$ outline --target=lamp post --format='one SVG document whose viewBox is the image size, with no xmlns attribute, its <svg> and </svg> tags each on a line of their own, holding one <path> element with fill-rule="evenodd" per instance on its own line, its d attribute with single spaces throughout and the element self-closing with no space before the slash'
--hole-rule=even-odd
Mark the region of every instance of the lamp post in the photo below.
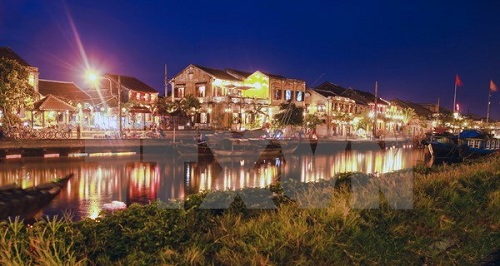
<svg viewBox="0 0 500 266">
<path fill-rule="evenodd" d="M 89 73 L 87 78 L 91 81 L 95 81 L 98 79 L 105 79 L 109 81 L 110 87 L 110 92 L 111 96 L 116 97 L 117 101 L 118 109 L 118 117 L 119 137 L 121 140 L 122 136 L 122 112 L 121 91 L 121 78 L 118 74 L 118 80 L 117 82 L 108 77 L 104 76 L 99 76 L 94 73 Z M 117 95 L 113 96 L 112 87 L 112 82 L 116 82 L 118 86 L 117 91 Z"/>
</svg>

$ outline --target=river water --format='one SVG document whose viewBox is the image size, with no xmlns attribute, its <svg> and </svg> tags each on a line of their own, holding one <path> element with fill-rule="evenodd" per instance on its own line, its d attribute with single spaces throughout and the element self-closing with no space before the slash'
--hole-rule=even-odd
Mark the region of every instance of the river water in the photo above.
<svg viewBox="0 0 500 266">
<path fill-rule="evenodd" d="M 0 186 L 12 184 L 17 184 L 25 188 L 49 182 L 57 178 L 73 173 L 73 177 L 62 191 L 40 214 L 49 216 L 60 215 L 66 212 L 73 214 L 75 220 L 87 217 L 94 218 L 113 201 L 123 202 L 127 205 L 134 203 L 146 203 L 156 200 L 166 201 L 174 199 L 181 200 L 190 194 L 206 190 L 231 190 L 249 187 L 266 187 L 280 180 L 291 179 L 304 182 L 312 182 L 324 179 L 329 179 L 339 173 L 346 172 L 383 173 L 410 168 L 416 165 L 426 163 L 423 149 L 395 148 L 386 150 L 366 151 L 339 151 L 328 154 L 313 154 L 291 155 L 284 157 L 256 158 L 191 158 L 171 155 L 143 158 L 132 156 L 65 158 L 28 158 L 5 160 L 0 161 Z"/>
</svg>

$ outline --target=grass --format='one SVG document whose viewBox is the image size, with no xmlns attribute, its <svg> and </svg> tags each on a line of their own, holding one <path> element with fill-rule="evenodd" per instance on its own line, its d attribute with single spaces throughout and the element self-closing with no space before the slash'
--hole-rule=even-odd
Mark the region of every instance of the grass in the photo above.
<svg viewBox="0 0 500 266">
<path fill-rule="evenodd" d="M 72 223 L 69 218 L 41 221 L 27 227 L 19 220 L 0 223 L 0 264 L 5 265 L 280 265 L 284 264 L 305 265 L 426 264 L 430 265 L 453 264 L 477 265 L 487 255 L 500 248 L 500 156 L 492 156 L 477 161 L 429 168 L 419 167 L 411 171 L 396 173 L 379 179 L 359 174 L 342 174 L 335 179 L 311 184 L 289 183 L 275 185 L 268 189 L 251 189 L 229 193 L 217 192 L 207 197 L 207 193 L 193 195 L 184 203 L 154 203 L 146 206 L 132 205 L 127 210 L 104 215 L 97 219 Z M 274 194 L 273 200 L 277 208 L 246 208 L 242 199 L 253 194 L 256 198 L 269 199 L 270 191 Z M 228 197 L 235 199 L 226 210 L 202 209 L 205 199 L 215 200 Z M 394 197 L 407 198 L 410 191 L 412 207 L 398 204 Z M 386 193 L 372 192 L 374 184 Z M 361 206 L 371 206 L 371 208 L 354 208 Z M 368 205 L 353 204 L 360 201 Z M 401 209 L 395 207 L 407 206 Z"/>
</svg>

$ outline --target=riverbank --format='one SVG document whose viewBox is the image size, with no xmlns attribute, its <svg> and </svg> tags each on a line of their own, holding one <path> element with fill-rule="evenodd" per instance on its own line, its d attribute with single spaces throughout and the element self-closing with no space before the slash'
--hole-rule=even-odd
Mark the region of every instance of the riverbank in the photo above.
<svg viewBox="0 0 500 266">
<path fill-rule="evenodd" d="M 500 246 L 500 157 L 497 155 L 466 163 L 428 168 L 418 167 L 408 172 L 410 183 L 398 178 L 397 188 L 404 193 L 403 184 L 409 185 L 412 196 L 412 206 L 394 204 L 387 194 L 381 194 L 376 209 L 355 208 L 352 201 L 360 180 L 371 182 L 365 175 L 343 174 L 336 179 L 309 184 L 292 183 L 277 185 L 267 189 L 247 189 L 240 191 L 192 195 L 184 204 L 176 203 L 165 204 L 157 202 L 146 206 L 132 205 L 127 210 L 104 214 L 95 220 L 88 219 L 76 223 L 61 221 L 40 222 L 26 228 L 16 223 L 2 223 L 4 237 L 0 241 L 0 260 L 2 264 L 25 263 L 43 264 L 49 261 L 97 265 L 134 265 L 193 264 L 203 265 L 294 264 L 319 265 L 352 264 L 432 265 L 451 264 L 477 265 Z M 236 200 L 226 209 L 201 209 L 201 205 L 232 197 Z M 243 200 L 250 195 L 263 201 L 254 201 L 250 209 L 245 207 Z M 275 205 L 261 210 L 271 194 Z M 306 206 L 319 202 L 325 203 L 312 209 Z"/>
<path fill-rule="evenodd" d="M 192 143 L 196 136 L 192 131 L 190 134 L 180 135 L 175 141 L 172 139 L 68 139 L 46 140 L 0 140 L 0 159 L 11 159 L 27 157 L 79 157 L 90 156 L 94 154 L 101 156 L 111 156 L 123 154 L 128 155 L 159 155 L 176 153 L 176 143 L 187 142 Z M 347 140 L 345 139 L 321 139 L 319 140 L 301 140 L 297 153 L 327 152 L 331 150 L 378 150 L 393 147 L 401 147 L 411 145 L 412 141 L 408 139 L 364 140 L 366 139 Z"/>
</svg>

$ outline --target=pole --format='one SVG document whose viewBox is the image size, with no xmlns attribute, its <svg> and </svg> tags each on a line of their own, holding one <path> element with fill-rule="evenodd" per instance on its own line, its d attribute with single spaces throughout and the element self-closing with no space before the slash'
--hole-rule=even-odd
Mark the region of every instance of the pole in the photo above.
<svg viewBox="0 0 500 266">
<path fill-rule="evenodd" d="M 119 115 L 118 117 L 119 121 L 119 139 L 121 139 L 123 135 L 122 134 L 122 111 L 121 94 L 121 78 L 119 74 L 118 76 L 118 84 L 117 97 L 119 112 L 118 111 Z"/>
<path fill-rule="evenodd" d="M 177 142 L 176 141 L 176 123 L 177 117 L 174 117 L 173 120 L 173 128 L 174 126 L 173 131 L 173 143 Z"/>
<path fill-rule="evenodd" d="M 375 92 L 374 109 L 374 117 L 373 132 L 373 136 L 376 137 L 377 127 L 377 113 L 378 95 L 378 83 L 376 80 L 375 85 Z"/>
<path fill-rule="evenodd" d="M 166 99 L 168 91 L 168 84 L 167 69 L 167 64 L 165 64 L 164 69 L 164 93 L 165 99 Z"/>
<path fill-rule="evenodd" d="M 456 109 L 456 100 L 457 86 L 457 82 L 455 82 L 454 90 L 454 94 L 453 107 L 453 113 L 455 113 Z"/>
<path fill-rule="evenodd" d="M 488 91 L 489 91 L 488 98 L 487 112 L 486 123 L 490 122 L 489 121 L 490 112 L 491 98 L 491 88 L 489 88 Z"/>
</svg>

